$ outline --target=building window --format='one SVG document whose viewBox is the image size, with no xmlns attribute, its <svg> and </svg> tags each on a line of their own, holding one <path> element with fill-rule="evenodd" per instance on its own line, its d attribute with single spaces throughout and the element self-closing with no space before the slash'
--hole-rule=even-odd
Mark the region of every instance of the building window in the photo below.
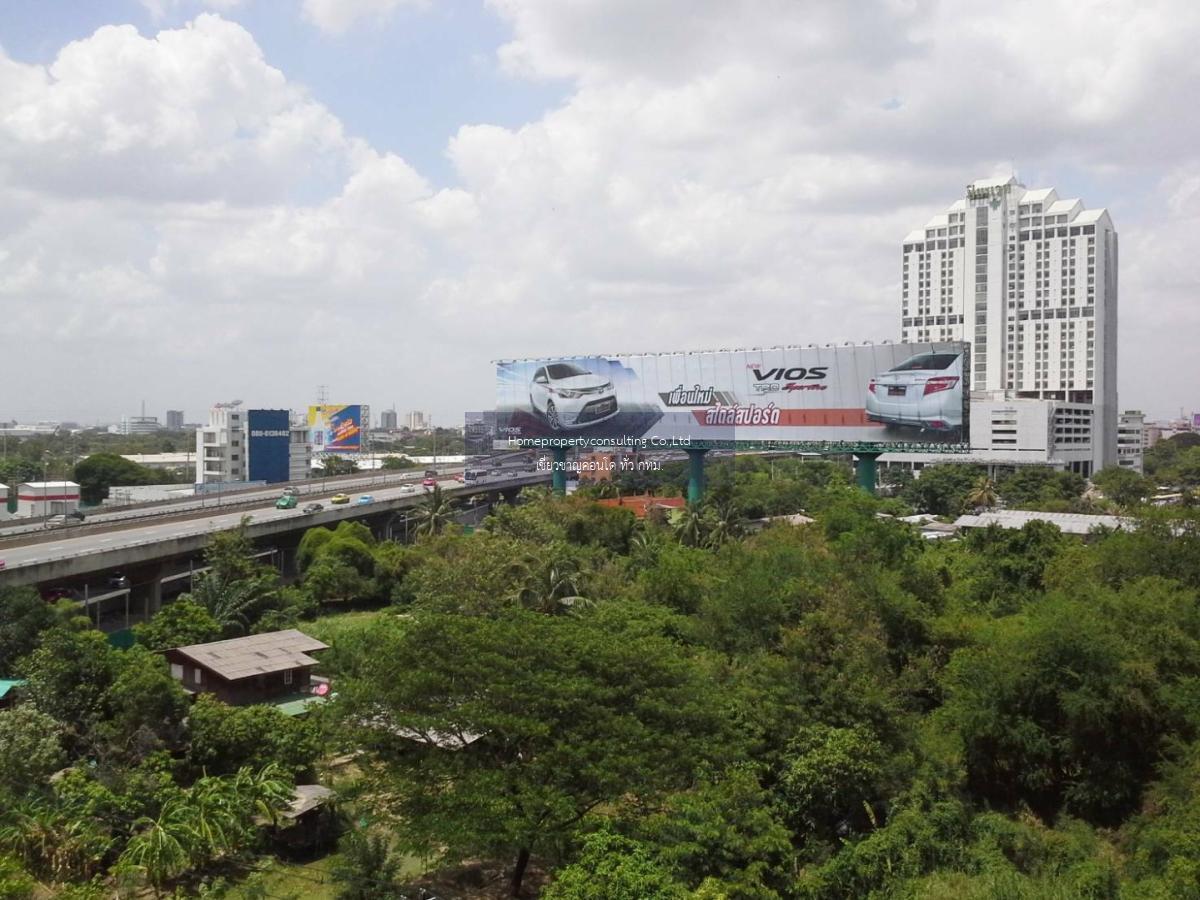
<svg viewBox="0 0 1200 900">
<path fill-rule="evenodd" d="M 291 685 L 293 682 L 293 670 L 285 670 L 283 674 L 283 683 L 286 685 Z"/>
<path fill-rule="evenodd" d="M 194 684 L 201 684 L 202 680 L 202 671 L 198 668 L 193 669 L 193 678 Z"/>
<path fill-rule="evenodd" d="M 170 666 L 170 673 L 173 679 L 183 682 L 184 673 L 183 665 L 172 663 Z"/>
</svg>

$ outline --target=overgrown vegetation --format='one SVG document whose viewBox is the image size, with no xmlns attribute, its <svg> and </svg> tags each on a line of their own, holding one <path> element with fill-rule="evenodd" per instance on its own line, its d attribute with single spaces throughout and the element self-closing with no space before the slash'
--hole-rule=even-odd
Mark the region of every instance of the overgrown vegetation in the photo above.
<svg viewBox="0 0 1200 900">
<path fill-rule="evenodd" d="M 260 817 L 278 808 L 292 780 L 321 777 L 322 757 L 356 753 L 342 787 L 358 816 L 331 871 L 346 898 L 406 893 L 396 859 L 424 857 L 432 868 L 421 884 L 455 897 L 450 873 L 504 873 L 477 894 L 589 898 L 1157 898 L 1200 897 L 1200 518 L 1189 508 L 1147 510 L 1139 483 L 1105 475 L 1102 503 L 1137 518 L 1136 528 L 1076 538 L 1043 523 L 930 543 L 892 514 L 921 509 L 947 514 L 1000 501 L 1053 507 L 1082 503 L 1089 494 L 1076 478 L 1024 472 L 989 483 L 978 470 L 930 468 L 885 500 L 852 489 L 846 466 L 781 458 L 715 465 L 706 503 L 639 523 L 628 510 L 530 490 L 522 504 L 498 507 L 482 528 L 466 535 L 429 499 L 411 544 L 392 543 L 355 524 L 308 531 L 299 549 L 300 583 L 283 587 L 275 573 L 253 562 L 244 532 L 216 538 L 198 588 L 139 629 L 136 648 L 119 652 L 63 609 L 38 606 L 25 591 L 0 591 L 0 649 L 28 684 L 20 707 L 0 713 L 0 876 L 22 891 L 30 880 L 189 895 L 265 852 Z M 316 626 L 333 647 L 321 660 L 336 697 L 314 718 L 295 721 L 264 707 L 230 708 L 206 696 L 189 703 L 153 649 L 297 623 L 330 608 L 363 610 L 345 627 Z M 760 521 L 805 511 L 810 524 Z"/>
</svg>

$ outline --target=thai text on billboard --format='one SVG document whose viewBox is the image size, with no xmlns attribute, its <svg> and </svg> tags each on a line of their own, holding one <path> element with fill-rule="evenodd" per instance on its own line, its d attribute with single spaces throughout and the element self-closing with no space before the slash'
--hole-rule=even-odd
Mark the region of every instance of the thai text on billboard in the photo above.
<svg viewBox="0 0 1200 900">
<path fill-rule="evenodd" d="M 531 446 L 580 446 L 616 444 L 643 447 L 687 446 L 688 442 L 820 442 L 891 445 L 917 443 L 961 445 L 966 439 L 969 367 L 969 345 L 959 342 L 847 345 L 497 361 L 496 437 Z"/>
<path fill-rule="evenodd" d="M 308 407 L 308 423 L 314 452 L 360 452 L 363 448 L 363 437 L 368 409 L 365 405 L 331 405 L 327 404 Z"/>
</svg>

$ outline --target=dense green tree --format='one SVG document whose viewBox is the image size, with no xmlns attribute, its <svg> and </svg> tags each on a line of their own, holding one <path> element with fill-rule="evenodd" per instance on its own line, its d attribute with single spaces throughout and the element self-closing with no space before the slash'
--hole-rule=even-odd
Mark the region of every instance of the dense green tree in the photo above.
<svg viewBox="0 0 1200 900">
<path fill-rule="evenodd" d="M 1078 501 L 1087 486 L 1085 479 L 1076 473 L 1057 470 L 1046 466 L 1018 466 L 1014 471 L 998 480 L 997 492 L 1009 508 L 1024 509 L 1047 509 L 1053 511 L 1069 511 L 1072 503 Z"/>
<path fill-rule="evenodd" d="M 319 474 L 324 477 L 332 477 L 356 473 L 360 469 L 355 461 L 335 453 L 325 453 L 320 458 L 320 467 Z"/>
<path fill-rule="evenodd" d="M 164 745 L 175 746 L 180 742 L 183 719 L 187 713 L 188 701 L 180 683 L 171 677 L 166 659 L 139 645 L 113 654 L 115 674 L 112 682 L 105 692 L 102 720 L 93 729 L 93 738 L 104 743 L 107 750 L 137 759 Z"/>
<path fill-rule="evenodd" d="M 97 631 L 77 631 L 59 626 L 46 632 L 39 647 L 23 661 L 23 673 L 28 682 L 25 691 L 29 700 L 39 709 L 79 734 L 83 734 L 104 717 L 105 711 L 105 696 L 119 673 L 118 651 L 112 648 L 103 634 Z"/>
<path fill-rule="evenodd" d="M 61 741 L 61 726 L 52 718 L 29 704 L 23 704 L 11 709 L 0 710 L 0 794 L 6 792 L 12 796 L 22 795 L 32 787 L 44 783 L 49 776 L 64 765 L 66 758 Z"/>
<path fill-rule="evenodd" d="M 1134 808 L 1169 734 L 1190 734 L 1197 721 L 1186 697 L 1200 672 L 1200 612 L 1192 594 L 1161 580 L 1146 579 L 1117 592 L 1093 587 L 1071 596 L 1052 595 L 1026 609 L 1025 614 L 981 623 L 974 645 L 956 651 L 944 673 L 948 701 L 935 720 L 962 739 L 969 786 L 979 796 L 1012 808 L 1023 802 L 1046 817 L 1063 810 L 1102 824 L 1114 824 Z"/>
<path fill-rule="evenodd" d="M 885 786 L 886 747 L 864 726 L 840 727 L 815 724 L 802 727 L 791 741 L 783 758 L 778 787 L 786 817 L 797 833 L 831 840 L 850 823 L 861 819 L 871 806 L 881 799 L 881 789 Z"/>
<path fill-rule="evenodd" d="M 174 602 L 161 608 L 149 621 L 134 626 L 134 632 L 138 643 L 153 651 L 161 651 L 172 648 L 214 641 L 221 637 L 222 627 L 205 607 L 186 597 L 182 597 Z"/>
<path fill-rule="evenodd" d="M 188 721 L 190 738 L 187 760 L 194 770 L 214 775 L 231 774 L 245 766 L 257 769 L 272 763 L 296 776 L 310 771 L 320 751 L 320 738 L 312 722 L 288 716 L 274 707 L 264 705 L 230 706 L 206 693 L 197 698 L 191 709 Z"/>
<path fill-rule="evenodd" d="M 966 506 L 966 497 L 986 474 L 981 466 L 967 464 L 949 463 L 924 467 L 911 483 L 901 491 L 901 496 L 917 510 L 939 516 L 958 516 Z"/>
<path fill-rule="evenodd" d="M 387 839 L 382 835 L 355 829 L 346 833 L 339 842 L 337 859 L 329 871 L 336 886 L 335 900 L 405 900 L 404 894 L 399 890 L 398 881 L 400 870 L 400 862 L 392 852 Z"/>
<path fill-rule="evenodd" d="M 231 636 L 247 632 L 262 614 L 279 605 L 279 576 L 273 569 L 258 562 L 254 557 L 254 546 L 247 533 L 248 518 L 243 520 L 237 529 L 213 535 L 204 553 L 208 570 L 201 575 L 188 598 L 204 608 L 220 626 L 224 634 Z"/>
<path fill-rule="evenodd" d="M 108 498 L 110 488 L 114 486 L 156 484 L 164 481 L 161 473 L 138 464 L 115 453 L 98 453 L 83 459 L 74 467 L 74 479 L 80 486 L 80 496 L 83 503 L 95 505 Z"/>
<path fill-rule="evenodd" d="M 693 888 L 704 884 L 731 898 L 778 898 L 788 882 L 792 849 L 790 833 L 778 819 L 770 796 L 761 786 L 755 772 L 745 765 L 730 769 L 715 780 L 705 780 L 691 790 L 670 796 L 659 811 L 649 816 L 637 826 L 638 836 L 653 849 L 658 860 L 681 882 Z"/>
<path fill-rule="evenodd" d="M 35 589 L 27 587 L 2 587 L 0 591 L 0 677 L 11 674 L 18 659 L 32 651 L 36 646 L 41 634 L 58 620 L 55 609 L 41 598 Z"/>
<path fill-rule="evenodd" d="M 347 724 L 358 725 L 359 737 L 388 767 L 402 842 L 417 853 L 443 847 L 447 860 L 485 854 L 515 853 L 514 892 L 519 888 L 530 854 L 560 855 L 571 832 L 596 806 L 650 798 L 686 783 L 697 761 L 719 755 L 720 714 L 698 672 L 673 642 L 649 631 L 625 609 L 613 608 L 607 616 L 551 617 L 513 608 L 491 618 L 427 613 L 402 622 L 383 620 L 341 648 L 337 704 Z"/>
<path fill-rule="evenodd" d="M 1109 498 L 1121 507 L 1132 507 L 1149 498 L 1154 492 L 1154 483 L 1133 470 L 1117 466 L 1110 466 L 1093 475 L 1093 483 Z"/>
<path fill-rule="evenodd" d="M 673 879 L 667 867 L 655 858 L 649 848 L 636 841 L 608 831 L 602 831 L 587 837 L 579 859 L 558 870 L 553 881 L 541 894 L 543 900 L 653 900 L 687 900 L 689 893 L 683 885 Z"/>
</svg>

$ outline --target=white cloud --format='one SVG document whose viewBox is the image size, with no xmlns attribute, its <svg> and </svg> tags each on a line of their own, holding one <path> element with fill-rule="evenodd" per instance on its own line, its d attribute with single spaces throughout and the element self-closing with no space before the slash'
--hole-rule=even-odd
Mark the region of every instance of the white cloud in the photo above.
<svg viewBox="0 0 1200 900">
<path fill-rule="evenodd" d="M 322 30 L 334 34 L 342 34 L 361 22 L 383 22 L 399 8 L 404 6 L 422 8 L 427 6 L 428 0 L 303 0 L 302 11 L 304 18 Z"/>
<path fill-rule="evenodd" d="M 431 407 L 442 417 L 490 401 L 489 360 L 501 356 L 890 338 L 898 331 L 899 241 L 959 195 L 965 181 L 1017 165 L 1030 186 L 1051 185 L 1111 210 L 1122 237 L 1122 402 L 1165 414 L 1184 402 L 1200 375 L 1193 348 L 1200 170 L 1200 120 L 1191 109 L 1200 75 L 1191 40 L 1200 30 L 1200 8 L 1186 2 L 1096 7 L 1022 0 L 996 9 L 975 4 L 797 4 L 788 0 L 491 0 L 514 31 L 498 57 L 515 77 L 570 79 L 572 94 L 558 107 L 519 128 L 465 122 L 446 147 L 458 184 L 438 186 L 406 161 L 346 135 L 337 116 L 273 66 L 246 30 L 213 14 L 152 37 L 109 27 L 64 48 L 48 68 L 0 58 L 0 315 L 26 339 L 10 350 L 11 395 L 50 416 L 70 402 L 116 414 L 152 389 L 160 405 L 194 409 L 227 395 L 290 406 L 307 401 L 318 383 L 333 384 L 339 399 Z M 308 2 L 304 13 L 321 28 L 338 31 L 392 12 L 399 2 Z M 41 348 L 49 345 L 87 366 L 88 382 L 40 371 Z"/>
</svg>

